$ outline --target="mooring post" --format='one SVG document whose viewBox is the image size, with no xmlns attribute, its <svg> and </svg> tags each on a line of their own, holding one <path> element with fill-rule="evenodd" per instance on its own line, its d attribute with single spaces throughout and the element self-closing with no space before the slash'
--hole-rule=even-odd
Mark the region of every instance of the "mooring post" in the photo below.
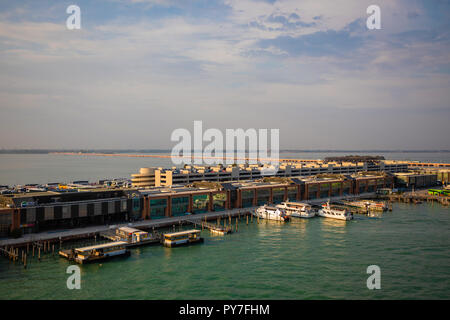
<svg viewBox="0 0 450 320">
<path fill-rule="evenodd" d="M 24 267 L 26 270 L 27 264 L 27 254 L 25 254 L 24 261 Z"/>
<path fill-rule="evenodd" d="M 41 249 L 39 246 L 38 251 L 38 260 L 40 261 L 41 256 L 40 252 L 41 254 Z"/>
</svg>

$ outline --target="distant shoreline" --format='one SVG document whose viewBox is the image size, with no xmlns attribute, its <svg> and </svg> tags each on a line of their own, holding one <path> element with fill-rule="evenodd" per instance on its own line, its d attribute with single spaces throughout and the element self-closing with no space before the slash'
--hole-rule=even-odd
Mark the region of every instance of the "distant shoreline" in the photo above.
<svg viewBox="0 0 450 320">
<path fill-rule="evenodd" d="M 90 150 L 82 149 L 69 149 L 65 150 L 59 149 L 0 149 L 0 154 L 39 154 L 62 153 L 116 153 L 120 154 L 125 153 L 142 153 L 147 154 L 158 153 L 171 153 L 171 150 L 155 149 L 88 149 Z M 282 153 L 346 153 L 350 154 L 359 153 L 450 153 L 450 150 L 330 150 L 326 149 L 310 150 L 298 150 L 284 149 L 279 151 Z"/>
</svg>

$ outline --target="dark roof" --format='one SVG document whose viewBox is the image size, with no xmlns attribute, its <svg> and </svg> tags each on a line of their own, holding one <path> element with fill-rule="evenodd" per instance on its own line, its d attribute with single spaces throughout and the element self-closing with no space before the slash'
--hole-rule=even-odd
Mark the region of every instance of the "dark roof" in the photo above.
<svg viewBox="0 0 450 320">
<path fill-rule="evenodd" d="M 221 184 L 225 191 L 226 190 L 236 190 L 239 188 L 231 183 L 221 183 Z"/>
<path fill-rule="evenodd" d="M 291 180 L 294 184 L 301 185 L 305 184 L 305 183 L 304 181 L 297 178 L 291 178 Z"/>
</svg>

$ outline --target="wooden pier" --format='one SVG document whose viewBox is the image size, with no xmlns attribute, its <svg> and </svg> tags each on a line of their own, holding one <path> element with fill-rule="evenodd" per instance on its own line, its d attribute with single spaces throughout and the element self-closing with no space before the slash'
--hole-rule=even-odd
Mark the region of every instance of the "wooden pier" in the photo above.
<svg viewBox="0 0 450 320">
<path fill-rule="evenodd" d="M 35 234 L 27 234 L 20 238 L 0 240 L 0 255 L 4 256 L 15 262 L 19 261 L 23 263 L 25 268 L 34 259 L 40 262 L 44 255 L 48 258 L 49 254 L 54 255 L 63 250 L 68 250 L 80 246 L 80 241 L 84 241 L 85 246 L 91 243 L 104 243 L 112 240 L 110 232 L 118 228 L 127 226 L 139 229 L 150 230 L 155 233 L 155 229 L 166 227 L 174 227 L 179 224 L 180 228 L 184 223 L 188 223 L 201 226 L 203 222 L 203 229 L 208 229 L 219 234 L 227 234 L 233 232 L 232 219 L 237 219 L 233 229 L 237 232 L 238 226 L 238 218 L 248 216 L 255 207 L 249 208 L 242 208 L 225 211 L 201 213 L 190 216 L 184 216 L 168 217 L 163 219 L 147 220 L 139 221 L 131 223 L 125 223 L 109 226 L 97 226 L 59 231 L 46 232 Z M 207 221 L 215 220 L 222 221 L 224 226 L 216 224 Z"/>
<path fill-rule="evenodd" d="M 220 223 L 220 217 L 219 217 L 216 224 L 210 223 L 205 220 L 203 220 L 196 218 L 189 218 L 185 219 L 185 221 L 192 224 L 197 227 L 201 227 L 202 230 L 207 229 L 209 229 L 212 233 L 220 235 L 230 234 L 233 232 L 233 228 L 229 225 L 230 226 L 222 226 Z"/>
</svg>

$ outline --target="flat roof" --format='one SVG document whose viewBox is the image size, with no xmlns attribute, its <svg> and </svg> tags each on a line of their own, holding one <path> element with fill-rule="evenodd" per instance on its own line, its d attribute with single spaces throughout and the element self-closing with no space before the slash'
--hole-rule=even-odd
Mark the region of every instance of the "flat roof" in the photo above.
<svg viewBox="0 0 450 320">
<path fill-rule="evenodd" d="M 195 229 L 192 229 L 184 231 L 169 233 L 165 233 L 164 236 L 174 236 L 187 234 L 192 233 L 197 233 L 201 232 L 201 230 Z"/>
<path fill-rule="evenodd" d="M 122 241 L 119 241 L 115 242 L 103 244 L 91 246 L 81 248 L 77 248 L 76 251 L 80 251 L 83 252 L 97 249 L 115 247 L 113 246 L 125 245 L 128 243 L 123 241 Z"/>
<path fill-rule="evenodd" d="M 119 230 L 131 233 L 137 232 L 141 232 L 143 231 L 135 228 L 127 227 L 121 227 L 117 229 L 119 229 Z"/>
</svg>

